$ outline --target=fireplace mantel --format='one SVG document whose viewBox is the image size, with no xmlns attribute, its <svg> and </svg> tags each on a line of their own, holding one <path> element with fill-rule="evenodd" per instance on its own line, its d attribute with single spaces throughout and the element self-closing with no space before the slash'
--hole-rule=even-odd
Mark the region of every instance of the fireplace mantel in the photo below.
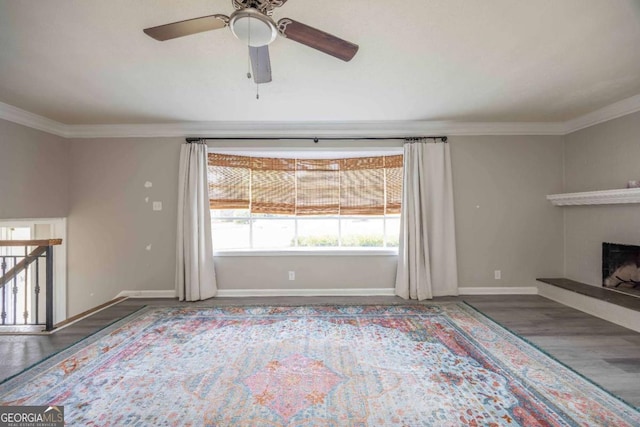
<svg viewBox="0 0 640 427">
<path fill-rule="evenodd" d="M 611 204 L 619 204 L 640 203 L 640 188 L 630 188 L 628 189 L 621 189 L 598 191 L 571 193 L 548 195 L 547 198 L 553 205 L 558 206 L 594 205 Z"/>
</svg>

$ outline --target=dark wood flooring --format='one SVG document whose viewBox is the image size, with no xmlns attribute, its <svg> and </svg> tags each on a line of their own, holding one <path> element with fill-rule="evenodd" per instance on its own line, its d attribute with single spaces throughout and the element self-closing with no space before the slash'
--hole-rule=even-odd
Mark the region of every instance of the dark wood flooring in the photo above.
<svg viewBox="0 0 640 427">
<path fill-rule="evenodd" d="M 458 300 L 467 302 L 497 322 L 518 334 L 599 385 L 636 407 L 640 407 L 640 334 L 536 295 L 519 295 L 515 296 L 475 296 L 436 298 L 433 302 Z M 36 363 L 146 305 L 161 306 L 181 304 L 171 299 L 128 299 L 68 326 L 51 335 L 41 336 L 0 336 L 0 381 L 16 374 Z M 218 305 L 337 303 L 341 304 L 406 303 L 403 299 L 392 297 L 275 297 L 271 298 L 224 298 L 195 303 L 181 303 L 206 306 Z"/>
</svg>

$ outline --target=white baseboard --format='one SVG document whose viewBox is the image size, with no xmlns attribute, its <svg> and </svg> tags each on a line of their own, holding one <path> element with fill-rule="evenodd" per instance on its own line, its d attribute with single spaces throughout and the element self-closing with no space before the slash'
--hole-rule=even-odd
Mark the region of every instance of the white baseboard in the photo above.
<svg viewBox="0 0 640 427">
<path fill-rule="evenodd" d="M 175 290 L 124 290 L 117 294 L 115 298 L 121 297 L 138 298 L 176 298 L 176 294 Z"/>
<path fill-rule="evenodd" d="M 535 286 L 518 287 L 520 286 L 504 286 L 502 287 L 458 287 L 459 295 L 534 295 L 538 294 L 538 288 Z"/>
<path fill-rule="evenodd" d="M 561 288 L 540 282 L 538 286 L 540 295 L 544 297 L 576 309 L 619 325 L 635 331 L 640 332 L 640 312 L 623 307 L 604 301 Z"/>
<path fill-rule="evenodd" d="M 287 296 L 395 296 L 395 288 L 343 288 L 321 289 L 315 289 L 222 289 L 218 290 L 217 297 L 223 298 L 234 297 L 264 297 Z M 504 286 L 506 287 L 459 287 L 459 295 L 533 295 L 538 294 L 538 288 L 534 286 L 528 287 Z M 121 297 L 138 298 L 176 298 L 175 290 L 125 290 L 117 294 L 115 298 Z"/>
<path fill-rule="evenodd" d="M 219 290 L 216 297 L 254 297 L 277 296 L 395 296 L 395 288 L 346 288 L 344 289 L 253 289 Z M 534 286 L 529 287 L 465 287 L 459 288 L 459 295 L 534 295 L 538 294 L 538 288 Z"/>
<path fill-rule="evenodd" d="M 260 297 L 283 296 L 394 296 L 395 292 L 394 288 L 345 288 L 343 289 L 224 289 L 218 290 L 216 297 L 222 298 L 235 297 Z M 146 290 L 142 291 L 132 290 L 126 290 L 121 292 L 115 297 L 144 298 L 176 298 L 175 290 Z"/>
<path fill-rule="evenodd" d="M 281 296 L 394 296 L 395 292 L 394 288 L 343 288 L 341 289 L 226 289 L 218 290 L 217 297 L 258 297 Z"/>
</svg>

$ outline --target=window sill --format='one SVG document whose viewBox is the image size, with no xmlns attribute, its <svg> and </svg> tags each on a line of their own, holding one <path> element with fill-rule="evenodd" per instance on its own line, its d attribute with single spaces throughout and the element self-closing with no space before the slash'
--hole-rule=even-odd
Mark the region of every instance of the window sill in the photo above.
<svg viewBox="0 0 640 427">
<path fill-rule="evenodd" d="M 226 250 L 214 251 L 214 257 L 272 257 L 295 256 L 385 256 L 397 256 L 398 252 L 397 248 L 375 248 L 361 249 L 347 248 L 343 249 L 335 248 L 326 249 L 316 248 L 311 249 L 289 249 L 267 250 L 262 249 L 248 250 Z"/>
</svg>

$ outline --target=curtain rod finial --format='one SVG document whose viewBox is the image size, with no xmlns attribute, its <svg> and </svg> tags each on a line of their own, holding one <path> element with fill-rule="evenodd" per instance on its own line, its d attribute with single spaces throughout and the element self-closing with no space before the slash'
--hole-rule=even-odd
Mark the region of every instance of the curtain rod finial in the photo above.
<svg viewBox="0 0 640 427">
<path fill-rule="evenodd" d="M 202 138 L 198 138 L 188 137 L 184 140 L 188 143 L 197 143 L 203 141 L 203 139 Z"/>
</svg>

